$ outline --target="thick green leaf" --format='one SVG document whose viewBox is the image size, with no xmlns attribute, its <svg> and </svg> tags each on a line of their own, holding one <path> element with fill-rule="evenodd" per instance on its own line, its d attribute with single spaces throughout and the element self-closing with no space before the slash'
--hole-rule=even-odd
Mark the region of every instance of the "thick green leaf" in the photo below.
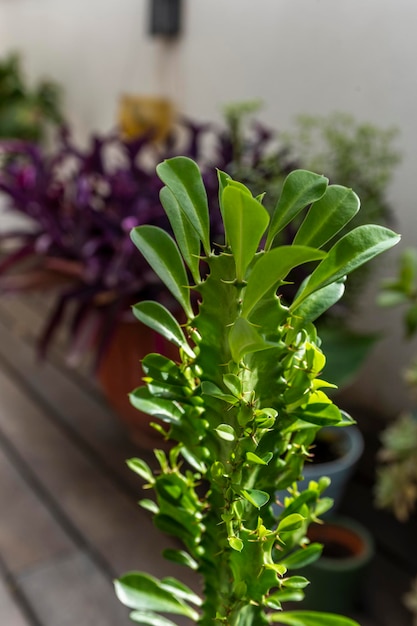
<svg viewBox="0 0 417 626">
<path fill-rule="evenodd" d="M 238 552 L 241 552 L 244 546 L 243 542 L 240 538 L 233 536 L 228 538 L 228 540 L 230 547 L 234 550 Z"/>
<path fill-rule="evenodd" d="M 165 589 L 171 592 L 178 598 L 185 601 L 190 602 L 197 606 L 202 606 L 202 599 L 187 586 L 176 579 L 172 577 L 166 577 L 161 580 L 161 586 Z"/>
<path fill-rule="evenodd" d="M 282 602 L 299 602 L 303 600 L 305 596 L 304 592 L 300 590 L 281 589 L 281 590 L 274 593 L 267 597 L 267 605 L 274 609 L 280 606 Z"/>
<path fill-rule="evenodd" d="M 305 322 L 313 322 L 336 303 L 338 302 L 343 295 L 345 290 L 345 277 L 342 277 L 341 279 L 316 291 L 308 296 L 297 309 L 297 315 L 303 318 Z"/>
<path fill-rule="evenodd" d="M 183 257 L 191 272 L 195 282 L 198 284 L 201 281 L 199 269 L 200 243 L 200 239 L 197 233 L 185 216 L 181 210 L 178 202 L 173 194 L 168 187 L 163 187 L 160 192 L 160 197 L 161 203 L 168 217 L 178 245 Z"/>
<path fill-rule="evenodd" d="M 247 460 L 252 463 L 260 465 L 268 465 L 269 461 L 271 460 L 273 456 L 273 455 L 272 451 L 263 456 L 262 458 L 252 452 L 247 452 L 246 455 Z"/>
<path fill-rule="evenodd" d="M 130 469 L 139 475 L 150 484 L 154 484 L 154 477 L 152 471 L 149 466 L 144 460 L 137 458 L 132 458 L 125 461 Z"/>
<path fill-rule="evenodd" d="M 281 563 L 266 563 L 264 568 L 270 569 L 275 572 L 281 577 L 285 575 L 287 571 L 287 568 Z"/>
<path fill-rule="evenodd" d="M 315 511 L 315 516 L 320 517 L 326 513 L 327 512 L 331 510 L 334 504 L 334 500 L 332 498 L 328 497 L 321 497 L 317 504 Z M 322 477 L 323 480 L 323 478 L 330 481 L 330 477 Z"/>
<path fill-rule="evenodd" d="M 229 345 L 233 359 L 237 364 L 245 354 L 265 349 L 269 347 L 253 326 L 245 318 L 237 318 L 230 331 L 229 336 Z"/>
<path fill-rule="evenodd" d="M 258 249 L 259 244 L 269 222 L 269 215 L 265 208 L 255 199 L 250 195 L 241 189 L 233 185 L 229 185 L 224 189 L 222 198 L 223 212 L 223 216 L 227 242 L 230 246 L 234 256 L 236 267 L 236 275 L 239 282 L 243 280 L 246 270 Z"/>
<path fill-rule="evenodd" d="M 170 549 L 166 549 L 163 552 L 163 557 L 172 562 L 183 565 L 191 569 L 196 570 L 198 569 L 198 564 L 187 552 L 180 550 Z"/>
<path fill-rule="evenodd" d="M 230 404 L 236 404 L 238 400 L 234 395 L 228 394 L 224 392 L 218 387 L 215 384 L 208 381 L 203 381 L 202 386 L 202 390 L 203 394 L 209 396 L 214 397 Z"/>
<path fill-rule="evenodd" d="M 328 179 L 323 176 L 304 170 L 295 170 L 288 175 L 284 182 L 282 192 L 273 213 L 266 243 L 266 249 L 270 248 L 276 235 L 304 208 L 310 204 L 316 201 L 324 195 L 328 184 Z"/>
<path fill-rule="evenodd" d="M 294 310 L 313 292 L 341 279 L 345 275 L 351 272 L 378 255 L 394 246 L 400 240 L 400 236 L 389 229 L 376 225 L 364 225 L 356 228 L 340 239 L 331 249 L 311 275 L 303 290 L 298 296 L 290 308 Z"/>
<path fill-rule="evenodd" d="M 200 448 L 197 454 L 196 454 L 185 446 L 181 446 L 181 454 L 188 464 L 199 473 L 205 474 L 207 470 L 207 465 L 201 460 L 202 452 L 206 449 Z"/>
<path fill-rule="evenodd" d="M 240 182 L 232 179 L 233 178 L 229 178 L 227 184 L 227 186 L 233 187 L 241 191 L 246 195 L 252 198 L 253 198 L 252 194 L 248 188 L 247 186 Z"/>
<path fill-rule="evenodd" d="M 287 578 L 282 581 L 286 588 L 293 589 L 303 589 L 309 585 L 309 580 L 302 576 L 292 576 L 288 578 Z"/>
<path fill-rule="evenodd" d="M 188 385 L 184 387 L 169 384 L 164 380 L 153 379 L 152 377 L 145 377 L 144 380 L 148 389 L 152 396 L 160 398 L 164 398 L 173 401 L 181 402 L 187 399 L 192 393 L 192 391 Z"/>
<path fill-rule="evenodd" d="M 242 383 L 241 379 L 237 376 L 233 374 L 225 374 L 223 377 L 223 381 L 225 385 L 232 393 L 237 399 L 242 395 Z"/>
<path fill-rule="evenodd" d="M 309 210 L 294 239 L 294 244 L 320 248 L 337 234 L 356 214 L 359 210 L 360 206 L 360 201 L 358 197 L 351 189 L 337 185 L 332 185 L 327 188 L 325 193 L 318 201 L 314 202 Z"/>
<path fill-rule="evenodd" d="M 340 411 L 337 406 L 331 403 L 323 402 L 309 402 L 306 407 L 293 411 L 292 416 L 296 417 L 306 422 L 320 426 L 335 425 L 341 421 L 342 417 Z M 320 392 L 316 392 L 317 395 Z"/>
<path fill-rule="evenodd" d="M 234 429 L 231 425 L 227 424 L 220 424 L 219 426 L 215 428 L 215 430 L 220 438 L 226 441 L 230 442 L 235 440 L 236 438 L 236 434 Z"/>
<path fill-rule="evenodd" d="M 141 499 L 138 504 L 144 509 L 150 512 L 154 515 L 158 514 L 159 512 L 159 508 L 157 504 L 153 500 L 147 499 Z"/>
<path fill-rule="evenodd" d="M 142 301 L 133 306 L 132 310 L 137 319 L 164 337 L 169 341 L 183 350 L 190 358 L 195 358 L 195 354 L 189 345 L 179 324 L 173 315 L 162 305 L 154 301 Z"/>
<path fill-rule="evenodd" d="M 309 503 L 316 502 L 320 492 L 316 489 L 312 489 L 310 485 L 310 488 L 304 490 L 297 496 L 286 506 L 282 516 L 287 516 L 294 513 L 300 513 L 301 510 L 305 508 L 304 505 Z"/>
<path fill-rule="evenodd" d="M 129 616 L 132 621 L 143 625 L 154 626 L 177 626 L 175 623 L 168 619 L 158 615 L 156 613 L 152 613 L 140 611 L 132 611 Z"/>
<path fill-rule="evenodd" d="M 195 541 L 196 533 L 192 527 L 193 523 L 193 519 L 191 515 L 181 515 L 181 520 L 176 519 L 177 515 L 176 513 L 175 516 L 176 517 L 161 513 L 154 518 L 154 524 L 159 530 L 165 534 L 171 535 L 180 539 L 182 543 L 186 544 Z"/>
<path fill-rule="evenodd" d="M 158 165 L 156 169 L 159 177 L 171 191 L 175 197 L 182 211 L 197 233 L 203 245 L 206 255 L 210 255 L 209 217 L 207 197 L 200 171 L 196 163 L 187 157 L 180 156 L 169 159 Z"/>
<path fill-rule="evenodd" d="M 321 554 L 323 549 L 322 545 L 317 543 L 313 543 L 303 548 L 298 549 L 290 555 L 284 558 L 283 563 L 288 569 L 295 569 L 302 568 L 314 562 L 319 558 Z"/>
<path fill-rule="evenodd" d="M 279 285 L 293 268 L 307 262 L 324 259 L 327 254 L 322 251 L 302 246 L 282 246 L 273 249 L 260 256 L 249 275 L 243 301 L 242 314 L 246 318 L 253 308 L 262 297 L 267 292 L 274 287 Z"/>
<path fill-rule="evenodd" d="M 148 225 L 145 225 L 134 228 L 131 232 L 131 236 L 132 240 L 152 268 L 183 308 L 185 312 L 190 319 L 194 317 L 190 302 L 190 293 L 188 283 L 188 279 L 181 255 L 175 242 L 165 231 L 157 227 Z"/>
<path fill-rule="evenodd" d="M 197 619 L 198 615 L 193 609 L 176 597 L 172 591 L 164 587 L 162 583 L 152 576 L 138 572 L 130 572 L 114 582 L 117 596 L 122 603 L 130 608 L 146 612 L 164 612 L 184 615 L 192 619 Z"/>
<path fill-rule="evenodd" d="M 305 520 L 303 516 L 297 513 L 296 513 L 285 516 L 279 523 L 277 529 L 278 533 L 292 531 L 296 530 L 301 527 L 301 526 Z"/>
<path fill-rule="evenodd" d="M 270 499 L 269 494 L 263 491 L 255 489 L 248 489 L 250 488 L 241 490 L 241 495 L 247 500 L 254 506 L 259 509 L 267 503 Z"/>
<path fill-rule="evenodd" d="M 227 185 L 229 180 L 231 180 L 231 179 L 230 175 L 218 169 L 217 171 L 219 190 L 218 194 L 219 204 L 220 209 L 222 217 L 223 217 L 223 192 Z"/>
<path fill-rule="evenodd" d="M 360 626 L 357 622 L 349 618 L 334 614 L 305 611 L 293 611 L 273 614 L 267 617 L 270 622 L 281 624 L 285 624 L 289 626 Z"/>
<path fill-rule="evenodd" d="M 162 398 L 154 397 L 151 395 L 146 387 L 139 387 L 129 394 L 129 398 L 132 405 L 139 410 L 152 416 L 159 418 L 164 421 L 170 423 L 177 423 L 181 418 L 184 412 L 180 405 L 170 400 Z"/>
<path fill-rule="evenodd" d="M 149 353 L 142 359 L 142 368 L 146 376 L 155 380 L 165 382 L 170 385 L 188 386 L 188 381 L 178 365 L 173 361 L 164 355 L 157 353 Z"/>
</svg>

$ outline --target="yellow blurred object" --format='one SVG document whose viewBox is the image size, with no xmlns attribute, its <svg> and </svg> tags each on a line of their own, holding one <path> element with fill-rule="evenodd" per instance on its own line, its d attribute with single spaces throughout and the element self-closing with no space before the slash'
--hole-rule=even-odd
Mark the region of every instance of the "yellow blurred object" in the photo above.
<svg viewBox="0 0 417 626">
<path fill-rule="evenodd" d="M 119 105 L 118 120 L 122 134 L 125 139 L 136 139 L 147 133 L 150 133 L 155 142 L 165 139 L 172 127 L 174 120 L 174 108 L 172 104 L 168 99 L 159 97 L 131 95 L 126 94 L 121 96 Z"/>
</svg>

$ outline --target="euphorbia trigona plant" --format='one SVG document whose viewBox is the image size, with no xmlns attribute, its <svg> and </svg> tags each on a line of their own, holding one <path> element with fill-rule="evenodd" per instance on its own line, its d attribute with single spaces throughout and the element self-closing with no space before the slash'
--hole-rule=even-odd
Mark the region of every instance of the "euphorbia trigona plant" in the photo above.
<svg viewBox="0 0 417 626">
<path fill-rule="evenodd" d="M 359 210 L 359 200 L 352 190 L 329 183 L 325 177 L 303 170 L 295 170 L 287 178 L 275 210 L 271 216 L 262 205 L 262 197 L 254 198 L 246 187 L 219 171 L 219 197 L 225 232 L 225 245 L 213 249 L 210 240 L 208 203 L 198 166 L 188 158 L 178 157 L 159 164 L 157 171 L 165 186 L 160 197 L 177 241 L 156 226 L 139 226 L 132 231 L 133 242 L 184 310 L 186 321 L 182 328 L 162 304 L 146 300 L 133 307 L 136 317 L 180 348 L 177 363 L 159 354 L 149 354 L 142 363 L 147 385 L 131 393 L 132 404 L 164 422 L 155 426 L 173 443 L 169 453 L 154 451 L 160 467 L 154 473 L 143 460 L 133 459 L 128 463 L 154 491 L 155 500 L 145 499 L 141 503 L 154 514 L 155 526 L 181 540 L 185 549 L 167 550 L 165 557 L 196 570 L 202 581 L 202 598 L 174 578 L 157 579 L 144 573 L 130 572 L 115 582 L 119 599 L 133 610 L 131 619 L 141 624 L 172 626 L 175 614 L 186 616 L 201 625 L 256 626 L 273 623 L 297 626 L 353 626 L 350 618 L 304 611 L 285 610 L 285 602 L 302 600 L 307 579 L 292 572 L 320 557 L 321 546 L 309 543 L 306 534 L 309 523 L 331 506 L 331 500 L 321 496 L 329 480 L 313 482 L 300 494 L 296 484 L 317 432 L 325 425 L 347 426 L 351 421 L 324 393 L 329 384 L 319 377 L 325 362 L 313 321 L 343 295 L 345 275 L 398 242 L 399 236 L 384 227 L 368 225 L 358 227 L 340 239 L 326 253 L 322 249 Z M 291 279 L 291 270 L 302 264 L 311 264 L 311 272 L 290 304 L 282 301 L 279 288 Z M 291 245 L 273 246 L 279 232 L 294 219 L 301 224 Z M 283 503 L 276 503 L 275 492 L 288 487 L 288 496 Z"/>
</svg>

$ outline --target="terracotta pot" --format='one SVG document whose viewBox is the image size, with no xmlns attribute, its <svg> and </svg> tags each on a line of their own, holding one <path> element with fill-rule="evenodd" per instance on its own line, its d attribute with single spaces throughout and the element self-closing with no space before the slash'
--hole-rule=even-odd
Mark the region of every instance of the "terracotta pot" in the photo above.
<svg viewBox="0 0 417 626">
<path fill-rule="evenodd" d="M 143 383 L 142 379 L 143 373 L 141 366 L 141 361 L 148 353 L 155 352 L 161 353 L 175 360 L 178 359 L 178 350 L 173 346 L 140 322 L 136 321 L 121 321 L 115 330 L 111 342 L 102 359 L 98 369 L 97 376 L 107 401 L 127 428 L 132 439 L 140 448 L 162 447 L 166 444 L 160 434 L 150 426 L 150 422 L 159 421 L 135 409 L 130 403 L 128 394 Z"/>
</svg>

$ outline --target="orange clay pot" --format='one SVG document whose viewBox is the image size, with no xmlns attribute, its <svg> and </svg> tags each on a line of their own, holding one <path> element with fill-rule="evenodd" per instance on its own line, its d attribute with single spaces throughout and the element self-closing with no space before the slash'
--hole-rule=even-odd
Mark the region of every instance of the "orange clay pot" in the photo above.
<svg viewBox="0 0 417 626">
<path fill-rule="evenodd" d="M 143 384 L 142 379 L 143 373 L 141 365 L 141 361 L 148 353 L 155 352 L 161 353 L 174 360 L 178 360 L 178 350 L 146 326 L 136 321 L 121 321 L 118 325 L 98 368 L 97 376 L 102 388 L 105 397 L 109 404 L 127 428 L 131 438 L 139 447 L 148 449 L 154 447 L 167 447 L 160 433 L 150 426 L 150 422 L 158 420 L 135 409 L 130 403 L 128 394 L 137 387 Z"/>
</svg>

